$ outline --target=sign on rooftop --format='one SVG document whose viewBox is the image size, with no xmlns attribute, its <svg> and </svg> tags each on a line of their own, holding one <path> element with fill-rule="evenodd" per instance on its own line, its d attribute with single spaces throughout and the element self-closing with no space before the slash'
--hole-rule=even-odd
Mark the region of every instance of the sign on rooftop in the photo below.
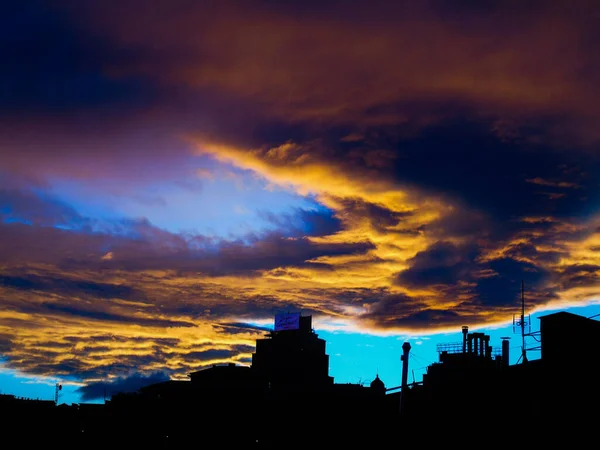
<svg viewBox="0 0 600 450">
<path fill-rule="evenodd" d="M 284 314 L 279 314 L 275 315 L 274 330 L 275 331 L 290 330 L 294 330 L 299 329 L 300 313 L 286 313 Z"/>
</svg>

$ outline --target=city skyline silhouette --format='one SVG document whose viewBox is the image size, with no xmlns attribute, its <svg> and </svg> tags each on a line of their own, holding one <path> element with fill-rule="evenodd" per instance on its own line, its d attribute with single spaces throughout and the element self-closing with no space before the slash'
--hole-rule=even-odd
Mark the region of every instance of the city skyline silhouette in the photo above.
<svg viewBox="0 0 600 450">
<path fill-rule="evenodd" d="M 274 329 L 257 340 L 251 366 L 217 365 L 190 373 L 187 381 L 168 380 L 148 385 L 133 392 L 120 392 L 102 404 L 58 405 L 58 393 L 62 386 L 57 384 L 55 402 L 22 399 L 0 394 L 0 403 L 7 431 L 24 444 L 42 445 L 53 430 L 59 428 L 64 448 L 115 443 L 165 449 L 197 444 L 208 446 L 223 444 L 255 448 L 343 446 L 389 446 L 398 442 L 398 435 L 406 445 L 421 442 L 422 435 L 414 430 L 435 430 L 428 443 L 459 444 L 467 437 L 480 436 L 486 427 L 502 426 L 501 440 L 527 439 L 530 432 L 519 419 L 532 417 L 549 428 L 536 435 L 537 442 L 544 445 L 568 438 L 572 443 L 587 442 L 592 438 L 596 416 L 593 407 L 598 401 L 597 379 L 598 371 L 593 355 L 600 339 L 600 321 L 564 311 L 541 315 L 536 341 L 540 344 L 541 359 L 528 359 L 524 350 L 518 364 L 510 364 L 510 346 L 507 338 L 502 338 L 501 351 L 494 351 L 489 335 L 462 327 L 460 342 L 439 346 L 439 360 L 429 366 L 421 383 L 408 383 L 411 344 L 405 341 L 402 347 L 402 382 L 400 389 L 387 387 L 378 375 L 367 385 L 335 382 L 329 374 L 326 343 L 312 327 L 312 317 L 293 312 L 274 316 Z M 573 363 L 578 365 L 578 372 L 573 374 Z"/>
<path fill-rule="evenodd" d="M 188 381 L 191 374 L 214 367 L 253 367 L 257 342 L 277 327 L 274 317 L 311 317 L 312 327 L 326 344 L 327 372 L 334 385 L 369 387 L 376 378 L 397 396 L 404 376 L 412 386 L 423 386 L 443 347 L 457 346 L 462 328 L 489 336 L 493 353 L 508 345 L 510 366 L 541 366 L 540 328 L 544 315 L 567 312 L 593 320 L 600 314 L 600 121 L 597 2 L 583 0 L 542 3 L 500 2 L 285 1 L 85 1 L 9 0 L 0 6 L 0 358 L 0 395 L 70 411 L 109 404 L 117 393 L 133 393 L 158 383 Z M 408 373 L 403 373 L 403 345 L 410 344 Z"/>
</svg>

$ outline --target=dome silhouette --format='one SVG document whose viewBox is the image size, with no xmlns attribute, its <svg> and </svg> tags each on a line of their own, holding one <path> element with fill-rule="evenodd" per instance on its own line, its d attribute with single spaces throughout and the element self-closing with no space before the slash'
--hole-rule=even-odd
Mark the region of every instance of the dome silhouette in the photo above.
<svg viewBox="0 0 600 450">
<path fill-rule="evenodd" d="M 370 384 L 371 389 L 372 389 L 383 392 L 386 390 L 384 382 L 379 378 L 378 374 L 377 373 L 376 377 Z"/>
</svg>

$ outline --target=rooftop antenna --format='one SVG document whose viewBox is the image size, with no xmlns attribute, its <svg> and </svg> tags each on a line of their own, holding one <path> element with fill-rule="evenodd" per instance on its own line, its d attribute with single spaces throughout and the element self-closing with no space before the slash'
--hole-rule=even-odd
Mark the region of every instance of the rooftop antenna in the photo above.
<svg viewBox="0 0 600 450">
<path fill-rule="evenodd" d="M 525 319 L 525 311 L 524 288 L 524 283 L 522 279 L 521 286 L 521 314 L 519 319 L 516 321 L 513 315 L 513 332 L 516 326 L 520 327 L 520 331 L 522 340 L 522 351 L 519 360 L 526 364 L 527 361 L 525 339 L 526 334 L 525 327 L 530 328 L 530 319 L 528 315 L 528 320 Z"/>
</svg>

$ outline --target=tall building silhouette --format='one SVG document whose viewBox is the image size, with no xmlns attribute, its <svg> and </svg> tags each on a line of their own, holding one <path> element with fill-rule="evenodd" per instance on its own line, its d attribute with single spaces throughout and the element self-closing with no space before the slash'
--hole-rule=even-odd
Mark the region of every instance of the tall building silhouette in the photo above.
<svg viewBox="0 0 600 450">
<path fill-rule="evenodd" d="M 329 387 L 333 384 L 333 377 L 329 376 L 329 357 L 326 352 L 326 341 L 318 336 L 312 328 L 312 316 L 302 316 L 298 313 L 293 313 L 276 316 L 274 330 L 268 334 L 266 338 L 256 340 L 256 351 L 252 355 L 252 369 L 260 376 L 266 379 L 272 389 L 317 389 Z"/>
</svg>

